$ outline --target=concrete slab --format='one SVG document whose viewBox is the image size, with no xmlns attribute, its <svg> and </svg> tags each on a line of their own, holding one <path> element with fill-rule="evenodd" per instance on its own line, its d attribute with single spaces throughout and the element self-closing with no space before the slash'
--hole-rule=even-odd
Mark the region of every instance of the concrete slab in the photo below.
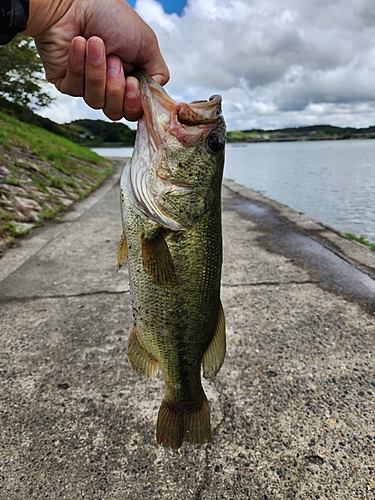
<svg viewBox="0 0 375 500">
<path fill-rule="evenodd" d="M 155 423 L 164 388 L 160 377 L 147 382 L 131 370 L 126 359 L 126 342 L 132 321 L 126 269 L 115 274 L 117 247 L 121 229 L 117 186 L 112 185 L 78 217 L 67 217 L 66 222 L 40 230 L 37 236 L 27 238 L 0 260 L 0 478 L 0 499 L 156 499 L 302 499 L 373 499 L 375 491 L 375 409 L 374 318 L 370 288 L 374 283 L 370 272 L 374 257 L 361 249 L 344 258 L 323 245 L 335 231 L 316 229 L 317 221 L 287 217 L 285 209 L 253 192 L 226 182 L 223 191 L 223 217 L 225 252 L 222 293 L 228 328 L 228 354 L 222 370 L 211 383 L 204 382 L 212 411 L 213 444 L 201 446 L 184 445 L 178 452 L 159 447 L 155 441 Z M 337 283 L 348 283 L 347 266 L 355 270 L 352 280 L 365 282 L 360 293 L 342 293 Z M 327 278 L 335 264 L 332 255 L 344 262 L 336 268 L 337 281 Z M 321 244 L 326 250 L 313 258 L 310 250 Z M 301 245 L 296 234 L 313 243 Z M 345 241 L 343 248 L 356 243 Z"/>
</svg>

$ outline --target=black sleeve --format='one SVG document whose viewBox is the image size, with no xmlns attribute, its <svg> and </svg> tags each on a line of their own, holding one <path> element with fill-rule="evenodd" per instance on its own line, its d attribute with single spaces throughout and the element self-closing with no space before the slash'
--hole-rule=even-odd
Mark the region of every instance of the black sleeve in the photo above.
<svg viewBox="0 0 375 500">
<path fill-rule="evenodd" d="M 1 0 L 0 5 L 0 45 L 8 44 L 18 33 L 26 30 L 29 13 L 29 0 Z"/>
</svg>

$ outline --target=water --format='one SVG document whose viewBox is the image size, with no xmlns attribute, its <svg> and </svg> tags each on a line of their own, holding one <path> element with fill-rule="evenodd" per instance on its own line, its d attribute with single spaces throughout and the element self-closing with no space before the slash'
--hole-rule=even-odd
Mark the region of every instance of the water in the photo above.
<svg viewBox="0 0 375 500">
<path fill-rule="evenodd" d="M 232 144 L 227 145 L 227 157 L 225 171 L 225 176 L 239 183 L 257 190 L 270 197 L 342 231 L 364 236 L 369 240 L 375 243 L 375 140 L 352 140 L 347 141 L 296 142 L 280 143 L 253 143 L 244 145 Z"/>
<path fill-rule="evenodd" d="M 238 183 L 261 192 L 268 197 L 272 198 L 333 227 L 345 233 L 352 233 L 365 236 L 369 241 L 375 243 L 375 140 L 350 140 L 340 141 L 227 144 L 224 176 Z M 95 151 L 104 156 L 130 156 L 132 148 L 96 148 Z"/>
<path fill-rule="evenodd" d="M 101 147 L 103 148 L 97 147 L 99 148 L 91 148 L 92 150 L 102 156 L 107 157 L 129 157 L 132 155 L 133 149 L 132 147 Z"/>
</svg>

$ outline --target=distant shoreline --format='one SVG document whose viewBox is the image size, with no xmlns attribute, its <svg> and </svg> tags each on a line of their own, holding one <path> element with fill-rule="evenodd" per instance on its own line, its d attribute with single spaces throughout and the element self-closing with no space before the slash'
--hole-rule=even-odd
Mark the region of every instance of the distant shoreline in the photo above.
<svg viewBox="0 0 375 500">
<path fill-rule="evenodd" d="M 368 140 L 375 139 L 375 137 L 354 137 L 350 138 L 344 137 L 290 137 L 288 138 L 251 138 L 239 140 L 228 139 L 227 142 L 230 143 L 242 143 L 275 142 L 292 142 L 323 141 L 349 140 Z"/>
<path fill-rule="evenodd" d="M 314 126 L 292 127 L 280 129 L 268 130 L 257 129 L 230 131 L 227 135 L 227 140 L 229 143 L 234 142 L 284 142 L 307 141 L 339 140 L 356 139 L 375 139 L 375 127 L 360 128 L 348 127 L 343 128 L 326 125 L 318 125 Z"/>
</svg>

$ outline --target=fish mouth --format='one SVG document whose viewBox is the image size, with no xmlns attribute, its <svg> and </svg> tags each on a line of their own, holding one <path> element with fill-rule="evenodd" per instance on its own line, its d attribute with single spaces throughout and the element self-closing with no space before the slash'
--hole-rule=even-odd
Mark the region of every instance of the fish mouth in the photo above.
<svg viewBox="0 0 375 500">
<path fill-rule="evenodd" d="M 188 146 L 198 140 L 212 124 L 216 122 L 221 115 L 221 105 L 222 99 L 220 95 L 213 95 L 207 100 L 197 100 L 190 103 L 176 103 L 159 84 L 143 70 L 138 70 L 135 75 L 139 81 L 142 106 L 144 111 L 144 115 L 139 122 L 139 129 L 143 129 L 144 124 L 147 129 L 151 149 L 155 151 L 158 147 L 166 141 L 169 134 L 180 140 L 184 145 Z"/>
<path fill-rule="evenodd" d="M 138 124 L 137 134 L 132 157 L 130 171 L 130 178 L 133 194 L 142 212 L 156 222 L 171 230 L 185 230 L 186 228 L 163 212 L 158 203 L 158 198 L 168 193 L 177 192 L 181 194 L 187 194 L 195 187 L 191 184 L 183 183 L 174 177 L 165 161 L 158 163 L 158 155 L 160 151 L 167 151 L 176 141 L 187 147 L 194 144 L 214 126 L 221 116 L 221 96 L 213 95 L 207 100 L 194 101 L 189 104 L 185 103 L 176 103 L 158 83 L 143 70 L 139 70 L 134 74 L 139 81 L 141 101 L 144 113 Z M 150 180 L 153 175 L 158 181 L 158 189 L 156 193 L 153 188 L 155 182 Z"/>
</svg>

